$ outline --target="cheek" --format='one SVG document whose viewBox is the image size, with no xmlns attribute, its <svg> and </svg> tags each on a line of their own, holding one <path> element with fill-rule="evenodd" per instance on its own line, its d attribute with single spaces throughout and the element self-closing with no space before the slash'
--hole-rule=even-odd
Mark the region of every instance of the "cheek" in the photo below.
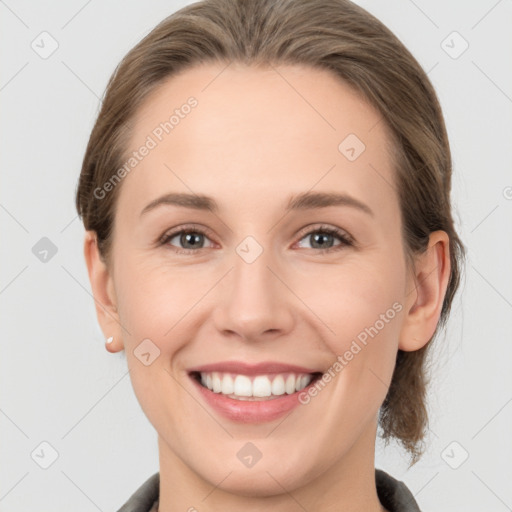
<svg viewBox="0 0 512 512">
<path fill-rule="evenodd" d="M 322 331 L 326 333 L 325 341 L 334 357 L 342 356 L 344 366 L 354 371 L 354 378 L 368 374 L 368 368 L 372 369 L 385 383 L 390 379 L 396 355 L 403 314 L 403 293 L 405 278 L 396 259 L 391 258 L 387 261 L 381 254 L 379 258 L 346 262 L 335 271 L 333 267 L 326 267 L 310 276 L 300 292 L 306 297 L 308 306 L 323 323 Z"/>
<path fill-rule="evenodd" d="M 212 268 L 205 267 L 193 269 L 167 265 L 163 262 L 156 264 L 152 261 L 130 261 L 127 257 L 118 267 L 119 297 L 122 304 L 123 321 L 130 333 L 130 343 L 136 343 L 145 338 L 154 339 L 162 351 L 170 348 L 163 345 L 160 340 L 169 339 L 172 331 L 180 328 L 184 318 L 189 319 L 189 315 L 193 314 L 193 309 L 202 299 L 218 278 L 214 277 L 216 273 Z"/>
<path fill-rule="evenodd" d="M 372 420 L 384 400 L 390 385 L 395 365 L 399 336 L 403 318 L 403 298 L 400 292 L 403 288 L 403 282 L 399 272 L 390 268 L 384 271 L 381 261 L 381 265 L 353 266 L 337 273 L 331 273 L 323 286 L 318 288 L 317 292 L 309 295 L 308 304 L 330 329 L 324 339 L 332 355 L 333 363 L 328 372 L 332 377 L 331 392 L 336 404 L 330 411 L 331 424 L 345 432 L 356 432 L 360 425 Z"/>
</svg>

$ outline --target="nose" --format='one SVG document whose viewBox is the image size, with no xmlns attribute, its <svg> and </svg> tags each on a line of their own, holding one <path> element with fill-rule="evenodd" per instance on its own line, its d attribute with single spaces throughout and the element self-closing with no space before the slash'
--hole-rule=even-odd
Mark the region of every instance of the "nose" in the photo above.
<svg viewBox="0 0 512 512">
<path fill-rule="evenodd" d="M 218 301 L 214 311 L 213 318 L 216 328 L 224 335 L 235 337 L 248 341 L 254 341 L 279 337 L 291 330 L 294 322 L 293 307 L 293 295 L 279 271 L 276 261 L 269 256 L 270 251 L 264 251 L 254 261 L 250 262 L 238 254 L 233 257 L 233 268 L 223 280 L 222 285 L 218 291 Z"/>
</svg>

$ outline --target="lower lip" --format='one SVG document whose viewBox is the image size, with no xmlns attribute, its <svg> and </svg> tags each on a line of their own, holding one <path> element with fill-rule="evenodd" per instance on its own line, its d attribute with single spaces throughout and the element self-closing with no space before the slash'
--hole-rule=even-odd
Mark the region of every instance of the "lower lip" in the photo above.
<svg viewBox="0 0 512 512">
<path fill-rule="evenodd" d="M 196 386 L 202 396 L 213 409 L 229 419 L 241 423 L 255 423 L 268 422 L 279 418 L 296 407 L 301 404 L 298 399 L 300 393 L 307 392 L 309 387 L 314 385 L 318 379 L 316 378 L 307 386 L 302 390 L 289 395 L 285 394 L 278 398 L 256 401 L 232 399 L 220 393 L 216 393 L 201 385 L 190 373 L 189 376 Z"/>
</svg>

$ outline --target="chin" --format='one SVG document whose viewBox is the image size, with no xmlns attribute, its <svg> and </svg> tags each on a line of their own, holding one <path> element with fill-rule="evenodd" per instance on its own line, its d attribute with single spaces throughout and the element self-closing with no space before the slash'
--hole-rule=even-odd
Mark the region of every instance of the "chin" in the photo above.
<svg viewBox="0 0 512 512">
<path fill-rule="evenodd" d="M 301 486 L 304 475 L 298 475 L 296 470 L 290 470 L 285 474 L 282 469 L 273 464 L 273 468 L 261 468 L 257 471 L 255 468 L 244 470 L 235 470 L 217 487 L 224 491 L 236 495 L 248 497 L 269 497 L 283 494 L 283 488 L 289 492 Z M 217 477 L 212 482 L 213 486 L 218 484 L 218 475 L 214 475 Z"/>
</svg>

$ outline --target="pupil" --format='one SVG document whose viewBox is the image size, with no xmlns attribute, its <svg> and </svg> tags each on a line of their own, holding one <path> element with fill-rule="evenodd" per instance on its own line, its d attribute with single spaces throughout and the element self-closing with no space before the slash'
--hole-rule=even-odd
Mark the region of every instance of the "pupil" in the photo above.
<svg viewBox="0 0 512 512">
<path fill-rule="evenodd" d="M 316 243 L 317 245 L 318 239 L 320 239 L 320 242 L 324 241 L 325 243 L 325 238 L 330 237 L 332 237 L 332 235 L 328 234 L 317 234 L 313 235 L 314 242 L 313 246 L 315 246 Z M 319 247 L 322 248 L 322 246 Z"/>
<path fill-rule="evenodd" d="M 194 238 L 200 237 L 203 235 L 199 233 L 192 233 L 194 234 L 187 233 L 189 234 L 182 235 L 182 245 L 185 246 L 190 243 L 191 239 L 193 241 Z M 192 248 L 195 248 L 193 245 Z"/>
</svg>

